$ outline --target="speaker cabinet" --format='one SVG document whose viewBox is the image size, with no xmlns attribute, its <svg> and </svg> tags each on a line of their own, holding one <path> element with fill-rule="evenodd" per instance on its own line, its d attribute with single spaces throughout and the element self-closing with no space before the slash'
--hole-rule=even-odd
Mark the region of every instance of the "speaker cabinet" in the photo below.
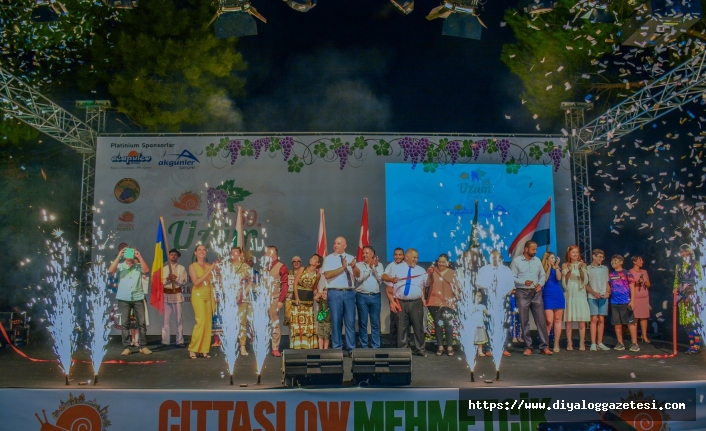
<svg viewBox="0 0 706 431">
<path fill-rule="evenodd" d="M 387 349 L 353 349 L 352 364 L 353 383 L 358 384 L 362 382 L 366 382 L 370 385 L 393 386 L 402 386 L 411 384 L 412 361 L 412 353 L 410 349 L 406 349 L 389 348 Z"/>
<path fill-rule="evenodd" d="M 316 349 L 306 350 L 285 349 L 282 354 L 282 370 L 283 378 L 282 383 L 286 386 L 338 385 L 342 385 L 343 379 L 343 352 L 340 350 L 333 350 L 329 349 L 323 350 Z"/>
</svg>

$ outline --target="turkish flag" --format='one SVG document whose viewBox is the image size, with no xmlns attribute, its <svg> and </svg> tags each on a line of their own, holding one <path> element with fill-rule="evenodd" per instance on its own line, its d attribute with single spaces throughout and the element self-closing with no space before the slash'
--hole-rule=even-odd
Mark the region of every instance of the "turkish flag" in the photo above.
<svg viewBox="0 0 706 431">
<path fill-rule="evenodd" d="M 317 251 L 316 253 L 323 257 L 327 257 L 327 243 L 326 234 L 325 219 L 324 210 L 323 207 L 320 211 L 320 223 L 318 236 L 317 247 Z"/>
<path fill-rule="evenodd" d="M 368 218 L 368 199 L 365 197 L 364 204 L 359 241 L 357 257 L 357 261 L 362 262 L 363 260 L 363 247 L 370 245 L 370 238 Z"/>
</svg>

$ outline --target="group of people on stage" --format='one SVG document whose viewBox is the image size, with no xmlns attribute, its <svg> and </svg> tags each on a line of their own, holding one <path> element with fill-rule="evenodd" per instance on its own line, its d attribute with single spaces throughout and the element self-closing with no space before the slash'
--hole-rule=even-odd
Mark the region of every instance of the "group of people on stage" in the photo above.
<svg viewBox="0 0 706 431">
<path fill-rule="evenodd" d="M 559 352 L 562 327 L 566 328 L 566 350 L 573 350 L 573 323 L 578 322 L 579 341 L 578 350 L 586 350 L 586 323 L 590 322 L 590 351 L 611 349 L 602 342 L 609 309 L 617 340 L 614 350 L 638 351 L 638 324 L 643 343 L 650 343 L 648 332 L 650 279 L 641 256 L 632 256 L 632 269 L 625 269 L 623 255 L 611 256 L 611 271 L 604 265 L 605 253 L 599 249 L 593 250 L 590 264 L 585 263 L 577 246 L 569 246 L 564 263 L 553 252 L 546 252 L 539 260 L 535 241 L 527 241 L 521 253 L 506 267 L 498 250 L 491 251 L 489 263 L 477 265 L 474 292 L 464 292 L 446 254 L 442 254 L 427 270 L 418 265 L 418 252 L 414 249 L 394 249 L 393 260 L 384 269 L 373 247 L 364 246 L 362 263 L 346 252 L 346 239 L 338 236 L 333 243 L 334 253 L 324 257 L 314 253 L 305 266 L 297 255 L 292 260 L 292 271 L 280 260 L 277 248 L 269 245 L 266 250 L 268 276 L 262 278 L 265 292 L 252 292 L 259 272 L 253 269 L 253 255 L 245 255 L 240 247 L 232 247 L 229 268 L 241 283 L 237 303 L 240 320 L 240 354 L 247 355 L 247 336 L 252 332 L 252 294 L 268 294 L 273 356 L 280 356 L 280 310 L 284 308 L 284 323 L 290 327 L 290 349 L 342 349 L 349 357 L 357 344 L 364 349 L 381 347 L 380 332 L 381 294 L 387 295 L 390 308 L 390 333 L 395 347 L 410 348 L 415 355 L 427 356 L 425 345 L 425 307 L 433 323 L 438 355 L 454 356 L 454 336 L 459 300 L 472 293 L 472 304 L 464 309 L 475 328 L 474 339 L 480 355 L 489 355 L 486 325 L 488 310 L 484 304 L 489 296 L 494 301 L 515 300 L 516 310 L 506 307 L 508 317 L 514 311 L 519 317 L 519 338 L 525 345 L 524 356 L 533 354 L 529 315 L 533 316 L 539 337 L 539 349 L 545 356 Z M 221 264 L 207 262 L 205 245 L 197 245 L 188 271 L 178 263 L 181 253 L 175 249 L 169 250 L 169 264 L 163 270 L 165 314 L 161 343 L 170 344 L 170 319 L 177 319 L 176 343 L 184 348 L 181 305 L 184 301 L 183 291 L 189 279 L 193 284 L 191 299 L 196 322 L 188 349 L 190 358 L 208 357 L 212 342 L 212 321 L 219 305 L 213 279 L 220 276 Z M 152 353 L 146 346 L 146 302 L 149 268 L 138 250 L 128 259 L 123 248 L 108 269 L 118 279 L 117 296 L 121 316 L 134 314 L 138 330 L 137 346 L 142 354 Z M 674 290 L 679 299 L 679 323 L 685 327 L 690 341 L 689 353 L 700 352 L 701 337 L 698 331 L 698 296 L 693 288 L 702 275 L 702 269 L 689 246 L 681 246 L 680 253 L 683 261 L 675 268 Z M 130 355 L 132 342 L 128 318 L 122 318 L 123 355 Z M 630 336 L 629 346 L 624 342 L 623 325 L 627 325 Z M 503 346 L 491 346 L 503 350 L 504 355 L 511 356 Z M 548 348 L 553 331 L 553 349 Z"/>
</svg>

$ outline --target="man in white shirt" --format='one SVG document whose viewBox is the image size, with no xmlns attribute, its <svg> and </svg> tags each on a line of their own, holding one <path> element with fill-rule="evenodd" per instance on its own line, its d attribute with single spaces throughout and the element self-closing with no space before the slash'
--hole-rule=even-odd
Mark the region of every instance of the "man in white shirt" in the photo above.
<svg viewBox="0 0 706 431">
<path fill-rule="evenodd" d="M 181 254 L 177 249 L 174 248 L 169 251 L 169 265 L 162 268 L 162 278 L 164 289 L 164 322 L 162 330 L 162 344 L 166 345 L 170 345 L 170 336 L 171 316 L 175 315 L 177 332 L 176 335 L 176 343 L 178 347 L 185 347 L 183 335 L 182 314 L 182 305 L 184 298 L 182 291 L 188 280 L 187 274 L 185 268 L 177 262 Z"/>
<path fill-rule="evenodd" d="M 383 268 L 372 246 L 364 246 L 363 253 L 364 262 L 358 262 L 353 269 L 354 274 L 356 278 L 356 303 L 358 314 L 359 340 L 362 348 L 368 348 L 368 316 L 370 319 L 372 343 L 370 347 L 375 348 L 380 348 L 380 312 L 381 308 L 380 291 L 380 283 L 382 280 Z"/>
<path fill-rule="evenodd" d="M 514 276 L 511 270 L 503 264 L 501 254 L 498 250 L 494 250 L 490 253 L 491 261 L 479 269 L 476 278 L 476 288 L 486 290 L 488 297 L 488 307 L 489 311 L 496 312 L 502 308 L 503 316 L 493 316 L 493 319 L 499 319 L 498 322 L 502 322 L 504 328 L 506 323 L 507 317 L 504 309 L 504 305 L 507 297 L 515 288 Z M 510 356 L 510 354 L 505 348 L 505 339 L 503 339 L 502 347 L 504 356 Z M 491 346 L 494 350 L 502 346 Z"/>
<path fill-rule="evenodd" d="M 345 349 L 349 358 L 356 344 L 355 320 L 356 316 L 356 301 L 353 269 L 356 265 L 356 259 L 351 255 L 344 252 L 347 245 L 345 238 L 337 236 L 333 245 L 334 253 L 327 256 L 324 260 L 322 269 L 327 285 L 327 294 L 331 325 L 331 348 L 336 349 L 343 349 L 342 328 L 345 323 Z"/>
<path fill-rule="evenodd" d="M 395 301 L 394 302 L 393 284 L 385 281 L 386 289 L 386 293 L 390 307 L 390 337 L 393 347 L 397 347 L 398 329 L 398 314 L 399 310 Z M 384 273 L 391 277 L 392 277 L 392 272 L 395 267 L 403 262 L 404 258 L 404 249 L 397 247 L 393 253 L 393 262 L 389 263 Z"/>
<path fill-rule="evenodd" d="M 398 333 L 398 348 L 404 348 L 411 347 L 414 355 L 426 357 L 424 340 L 425 335 L 424 328 L 424 290 L 427 285 L 428 278 L 427 273 L 424 269 L 417 265 L 418 259 L 418 252 L 410 247 L 405 254 L 405 261 L 394 267 L 390 275 L 384 274 L 382 280 L 393 284 L 393 301 L 399 310 Z M 410 346 L 408 337 L 410 325 L 412 327 L 414 346 Z"/>
<path fill-rule="evenodd" d="M 540 259 L 536 257 L 537 243 L 530 240 L 525 243 L 523 254 L 513 259 L 510 267 L 514 277 L 517 304 L 519 311 L 522 333 L 525 342 L 526 348 L 523 354 L 527 357 L 533 353 L 533 344 L 530 332 L 529 313 L 531 312 L 536 325 L 540 340 L 539 350 L 546 355 L 554 354 L 548 347 L 548 336 L 545 317 L 543 300 L 541 290 L 546 280 L 546 275 Z"/>
</svg>

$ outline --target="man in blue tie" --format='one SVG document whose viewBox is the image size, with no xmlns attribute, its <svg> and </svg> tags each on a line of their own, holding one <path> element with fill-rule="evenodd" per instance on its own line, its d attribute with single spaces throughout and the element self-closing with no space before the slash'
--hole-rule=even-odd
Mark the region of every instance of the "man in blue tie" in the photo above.
<svg viewBox="0 0 706 431">
<path fill-rule="evenodd" d="M 398 333 L 397 348 L 411 348 L 414 354 L 418 356 L 426 357 L 424 323 L 424 290 L 428 283 L 427 271 L 417 265 L 418 259 L 418 252 L 410 247 L 405 254 L 405 261 L 393 267 L 390 274 L 383 274 L 382 278 L 384 282 L 392 283 L 393 288 L 394 306 L 398 315 Z M 410 325 L 413 331 L 413 347 L 410 343 L 408 335 Z"/>
<path fill-rule="evenodd" d="M 324 260 L 322 268 L 326 282 L 331 324 L 331 345 L 333 349 L 344 349 L 342 342 L 342 327 L 345 323 L 345 346 L 346 354 L 350 357 L 356 344 L 356 331 L 355 327 L 356 311 L 356 301 L 355 290 L 353 282 L 354 278 L 353 269 L 356 264 L 356 259 L 351 255 L 344 253 L 347 245 L 345 238 L 337 236 L 333 245 L 334 253 L 327 256 Z"/>
</svg>

